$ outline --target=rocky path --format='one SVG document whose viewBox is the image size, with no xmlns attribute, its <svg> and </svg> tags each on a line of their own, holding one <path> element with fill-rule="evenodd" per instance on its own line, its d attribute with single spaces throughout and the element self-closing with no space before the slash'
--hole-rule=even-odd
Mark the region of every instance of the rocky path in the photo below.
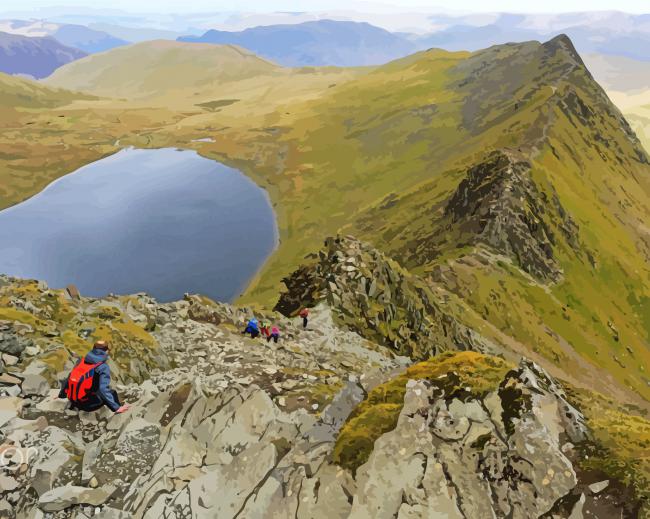
<svg viewBox="0 0 650 519">
<path fill-rule="evenodd" d="M 159 304 L 144 295 L 52 304 L 52 291 L 40 288 L 31 296 L 16 299 L 15 304 L 39 318 L 17 331 L 15 323 L 7 324 L 0 341 L 5 366 L 0 379 L 0 517 L 15 519 L 82 519 L 86 518 L 207 519 L 429 518 L 538 517 L 567 518 L 595 517 L 596 503 L 607 498 L 609 482 L 584 480 L 574 465 L 574 445 L 588 436 L 581 413 L 568 403 L 560 386 L 537 365 L 524 362 L 485 393 L 440 391 L 440 381 L 455 380 L 455 372 L 409 381 L 396 403 L 398 416 L 394 429 L 378 433 L 366 462 L 352 469 L 335 464 L 333 453 L 350 414 L 363 401 L 372 398 L 373 405 L 388 405 L 375 396 L 411 362 L 337 325 L 325 302 L 314 307 L 308 329 L 277 314 L 259 315 L 278 323 L 283 335 L 278 345 L 240 334 L 251 311 L 211 302 L 194 295 L 176 303 Z M 52 355 L 72 328 L 80 338 L 92 327 L 124 332 L 115 360 L 119 395 L 133 405 L 129 412 L 117 416 L 105 409 L 92 414 L 67 410 L 50 373 Z M 128 367 L 150 366 L 143 380 L 134 380 Z M 356 440 L 363 441 L 372 424 L 366 425 Z M 150 345 L 145 349 L 133 342 L 138 338 Z"/>
</svg>

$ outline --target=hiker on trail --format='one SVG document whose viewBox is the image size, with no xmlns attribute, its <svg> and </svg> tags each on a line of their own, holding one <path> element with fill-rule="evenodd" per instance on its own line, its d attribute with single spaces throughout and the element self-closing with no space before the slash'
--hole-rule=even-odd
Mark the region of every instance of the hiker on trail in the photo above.
<svg viewBox="0 0 650 519">
<path fill-rule="evenodd" d="M 59 398 L 67 398 L 71 404 L 71 408 L 89 412 L 98 410 L 105 405 L 115 413 L 122 413 L 131 408 L 129 404 L 122 405 L 115 390 L 110 389 L 111 378 L 109 365 L 107 363 L 109 345 L 107 341 L 97 341 L 90 352 L 81 360 L 74 367 L 66 380 L 62 382 Z"/>
<path fill-rule="evenodd" d="M 267 342 L 270 342 L 271 339 L 273 339 L 274 343 L 277 343 L 279 338 L 279 329 L 278 327 L 274 325 L 271 329 L 271 333 L 267 337 Z"/>
<path fill-rule="evenodd" d="M 306 308 L 304 308 L 300 311 L 299 316 L 300 317 L 301 317 L 303 321 L 303 328 L 306 328 L 308 323 L 309 310 Z"/>
<path fill-rule="evenodd" d="M 253 317 L 249 320 L 245 329 L 242 333 L 243 334 L 251 333 L 250 334 L 253 339 L 259 336 L 259 330 L 258 323 L 257 319 Z"/>
<path fill-rule="evenodd" d="M 261 334 L 263 338 L 267 338 L 267 341 L 270 335 L 270 323 L 267 321 L 263 320 L 260 325 L 261 330 Z"/>
</svg>

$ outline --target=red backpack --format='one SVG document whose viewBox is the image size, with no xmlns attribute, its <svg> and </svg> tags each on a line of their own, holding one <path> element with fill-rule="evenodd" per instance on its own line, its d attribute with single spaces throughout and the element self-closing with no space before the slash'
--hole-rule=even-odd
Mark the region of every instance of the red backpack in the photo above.
<svg viewBox="0 0 650 519">
<path fill-rule="evenodd" d="M 102 362 L 92 364 L 88 363 L 84 359 L 72 369 L 68 381 L 66 392 L 67 398 L 73 402 L 82 402 L 86 400 L 93 385 L 95 370 Z"/>
</svg>

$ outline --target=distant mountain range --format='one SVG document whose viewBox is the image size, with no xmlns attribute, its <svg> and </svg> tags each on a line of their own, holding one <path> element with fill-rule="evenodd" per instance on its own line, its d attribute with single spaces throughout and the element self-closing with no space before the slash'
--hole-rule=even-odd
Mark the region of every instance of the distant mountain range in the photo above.
<svg viewBox="0 0 650 519">
<path fill-rule="evenodd" d="M 545 40 L 562 32 L 569 36 L 580 53 L 596 53 L 624 56 L 640 60 L 650 60 L 650 15 L 634 15 L 612 12 L 610 13 L 580 13 L 561 15 L 538 15 L 500 14 L 481 19 L 470 17 L 453 18 L 449 17 L 435 17 L 434 21 L 444 28 L 425 36 L 411 37 L 419 46 L 443 48 L 447 50 L 476 50 L 493 45 L 511 42 L 537 40 Z"/>
<path fill-rule="evenodd" d="M 568 34 L 581 54 L 621 56 L 639 61 L 650 61 L 650 15 L 634 15 L 617 12 L 585 12 L 556 15 L 532 15 L 493 13 L 457 16 L 434 14 L 422 16 L 427 20 L 412 29 L 421 31 L 425 25 L 433 29 L 429 33 L 395 32 L 364 22 L 335 19 L 306 20 L 306 15 L 285 16 L 278 13 L 248 17 L 207 15 L 203 24 L 215 27 L 240 27 L 246 21 L 261 24 L 238 31 L 210 29 L 200 36 L 194 25 L 188 25 L 187 35 L 179 37 L 179 22 L 168 26 L 156 18 L 157 27 L 125 26 L 99 18 L 94 23 L 90 17 L 81 19 L 88 25 L 53 22 L 45 20 L 0 20 L 0 31 L 21 36 L 51 37 L 66 46 L 75 48 L 89 54 L 101 52 L 130 43 L 159 39 L 177 40 L 183 42 L 238 45 L 283 66 L 357 66 L 382 64 L 423 49 L 440 48 L 447 50 L 475 50 L 499 44 L 534 40 L 545 41 L 561 33 Z M 401 16 L 407 27 L 414 22 L 412 17 L 397 14 L 392 24 L 382 17 L 367 18 L 388 27 L 400 27 L 399 20 Z M 186 23 L 198 24 L 197 18 L 187 18 Z M 272 23 L 279 20 L 299 23 Z M 310 13 L 312 18 L 326 14 Z M 73 17 L 56 19 L 74 21 Z M 49 65 L 56 69 L 57 61 Z M 338 13 L 328 13 L 335 18 Z M 10 69 L 0 69 L 11 74 Z"/>
<path fill-rule="evenodd" d="M 30 37 L 0 32 L 0 71 L 14 75 L 26 75 L 38 79 L 50 75 L 54 70 L 62 65 L 86 56 L 86 53 L 78 49 L 66 46 L 51 37 Z"/>
<path fill-rule="evenodd" d="M 199 37 L 189 36 L 177 39 L 183 42 L 195 42 L 215 44 L 233 44 L 241 46 L 285 66 L 321 66 L 326 65 L 347 66 L 376 65 L 404 56 L 417 50 L 414 43 L 403 37 L 366 23 L 325 20 L 296 24 L 276 25 L 255 27 L 238 32 L 211 30 Z"/>
<path fill-rule="evenodd" d="M 178 41 L 239 45 L 286 66 L 317 65 L 353 66 L 379 64 L 426 48 L 441 48 L 447 50 L 476 50 L 503 43 L 538 40 L 544 41 L 561 33 L 568 34 L 580 53 L 596 53 L 621 56 L 650 62 L 650 15 L 630 15 L 622 13 L 579 13 L 574 15 L 536 16 L 509 14 L 459 17 L 435 16 L 431 20 L 442 29 L 426 35 L 418 35 L 407 33 L 393 33 L 367 23 L 331 20 L 319 20 L 293 24 L 265 25 L 234 32 L 211 29 L 201 36 L 178 37 Z"/>
<path fill-rule="evenodd" d="M 52 37 L 64 45 L 76 48 L 90 54 L 104 51 L 130 43 L 130 41 L 116 37 L 106 32 L 88 27 L 84 25 L 53 23 L 41 20 L 1 20 L 0 25 L 0 31 L 24 36 L 37 37 Z"/>
</svg>

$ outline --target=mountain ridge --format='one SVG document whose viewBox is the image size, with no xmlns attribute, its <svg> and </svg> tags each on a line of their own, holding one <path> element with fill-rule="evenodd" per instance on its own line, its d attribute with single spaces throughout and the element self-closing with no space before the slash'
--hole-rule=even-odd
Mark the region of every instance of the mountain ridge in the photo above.
<svg viewBox="0 0 650 519">
<path fill-rule="evenodd" d="M 0 32 L 0 72 L 12 74 L 21 74 L 39 78 L 46 77 L 59 67 L 65 64 L 84 57 L 86 53 L 82 51 L 62 44 L 50 37 L 29 37 Z"/>
<path fill-rule="evenodd" d="M 408 41 L 385 30 L 366 23 L 320 20 L 289 25 L 259 26 L 236 32 L 220 31 L 212 29 L 200 36 L 180 37 L 177 41 L 219 44 L 233 43 L 249 49 L 254 52 L 286 66 L 357 66 L 381 64 L 409 53 L 415 50 L 415 46 Z"/>
<path fill-rule="evenodd" d="M 52 37 L 64 45 L 78 49 L 88 54 L 105 51 L 128 43 L 126 40 L 114 37 L 106 32 L 93 29 L 84 25 L 55 23 L 44 20 L 0 20 L 0 31 L 30 37 Z"/>
<path fill-rule="evenodd" d="M 34 168 L 50 171 L 36 159 L 69 146 L 70 161 L 117 151 L 120 146 L 187 147 L 240 169 L 268 190 L 280 227 L 280 246 L 239 303 L 255 305 L 246 309 L 211 302 L 199 295 L 163 306 L 142 295 L 70 300 L 36 282 L 6 279 L 0 290 L 0 319 L 9 344 L 19 351 L 6 391 L 22 395 L 11 401 L 12 431 L 43 425 L 43 415 L 23 413 L 23 392 L 38 411 L 45 406 L 40 393 L 95 339 L 113 339 L 122 392 L 136 403 L 135 417 L 101 418 L 69 449 L 55 438 L 56 451 L 77 471 L 96 476 L 96 491 L 88 480 L 58 473 L 44 482 L 27 477 L 20 484 L 33 485 L 41 508 L 70 507 L 76 498 L 154 518 L 171 503 L 188 513 L 223 513 L 224 505 L 251 516 L 276 505 L 279 517 L 317 517 L 323 509 L 343 517 L 381 507 L 390 518 L 443 506 L 457 517 L 503 515 L 568 517 L 582 509 L 597 515 L 634 516 L 647 509 L 650 301 L 650 162 L 635 133 L 595 80 L 565 35 L 543 43 L 504 44 L 473 53 L 432 49 L 364 70 L 282 68 L 265 62 L 263 74 L 197 88 L 202 74 L 183 77 L 177 94 L 139 100 L 130 92 L 111 92 L 125 99 L 77 100 L 68 106 L 20 112 L 18 122 L 2 135 L 25 173 L 23 157 L 40 139 L 65 132 L 66 142 L 46 143 L 33 159 Z M 125 461 L 124 470 L 137 486 L 113 493 L 120 465 L 105 451 L 96 463 L 87 444 L 99 438 L 125 455 L 132 444 L 143 447 L 145 462 Z M 240 333 L 251 314 L 279 323 L 287 341 L 260 346 Z M 293 314 L 302 306 L 311 306 L 308 330 L 301 329 Z M 166 437 L 190 447 L 163 452 Z M 369 380 L 361 377 L 369 362 L 380 369 Z M 225 497 L 210 496 L 200 489 L 223 487 Z M 152 499 L 138 491 L 142 485 L 157 489 Z M 208 441 L 186 430 L 210 430 Z M 199 387 L 186 378 L 184 368 L 202 381 Z M 175 484 L 151 474 L 160 467 Z M 257 413 L 265 417 L 260 428 L 249 421 Z M 61 410 L 44 417 L 60 425 Z M 230 439 L 248 437 L 242 451 Z M 71 488 L 46 483 L 58 477 Z M 133 47 L 106 53 L 127 56 Z M 589 434 L 570 438 L 586 424 Z M 212 55 L 216 49 L 186 44 Z M 268 96 L 273 87 L 282 89 L 278 97 Z M 534 456 L 523 445 L 536 445 Z"/>
</svg>

